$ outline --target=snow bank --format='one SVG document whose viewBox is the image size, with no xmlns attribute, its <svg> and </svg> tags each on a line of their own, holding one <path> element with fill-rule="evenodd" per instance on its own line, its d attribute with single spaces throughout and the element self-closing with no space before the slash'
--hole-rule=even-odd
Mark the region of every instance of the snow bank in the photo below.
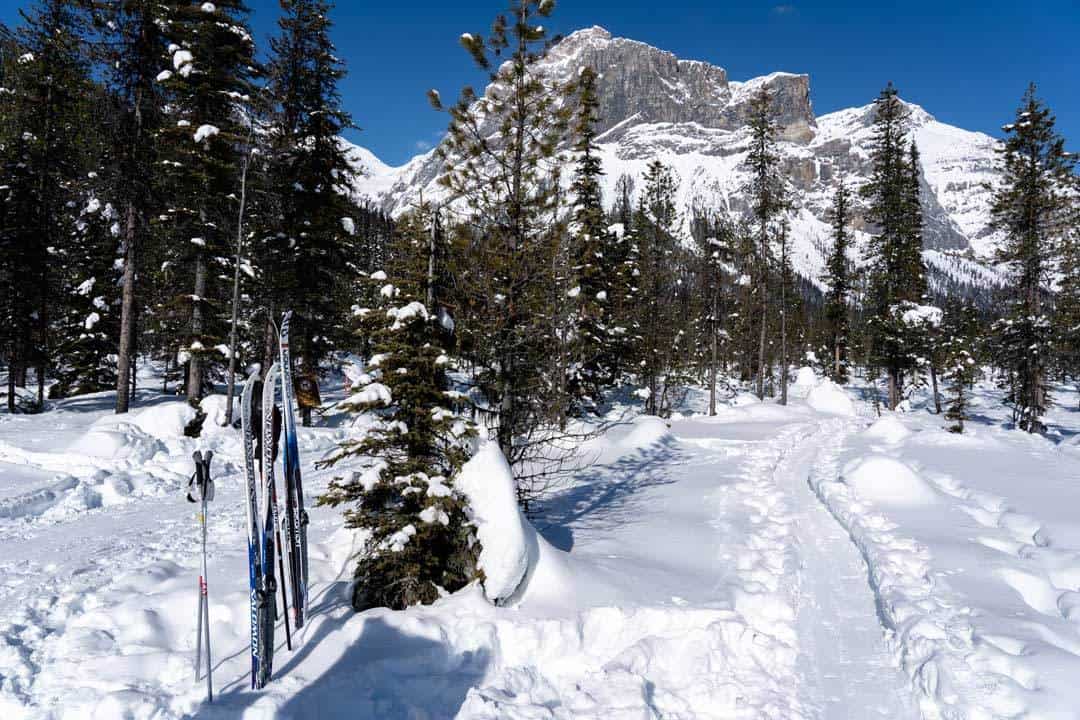
<svg viewBox="0 0 1080 720">
<path fill-rule="evenodd" d="M 932 488 L 906 464 L 892 458 L 881 455 L 872 455 L 851 462 L 844 470 L 844 480 L 854 488 L 859 499 L 878 505 L 901 507 L 909 507 L 933 504 L 937 501 L 937 496 Z"/>
<path fill-rule="evenodd" d="M 530 545 L 536 546 L 535 531 L 521 513 L 517 506 L 515 481 L 508 463 L 495 441 L 486 441 L 463 467 L 454 484 L 469 500 L 472 522 L 477 526 L 477 535 L 482 546 L 478 566 L 485 574 L 484 587 L 486 598 L 495 603 L 509 599 L 520 586 L 530 567 Z"/>
<path fill-rule="evenodd" d="M 794 385 L 799 386 L 814 386 L 817 382 L 817 377 L 815 372 L 812 367 L 804 366 L 798 370 L 795 380 Z"/>
<path fill-rule="evenodd" d="M 892 445 L 898 444 L 912 434 L 910 430 L 894 415 L 885 415 L 878 420 L 863 432 L 864 437 L 871 438 Z"/>
<path fill-rule="evenodd" d="M 170 439 L 184 436 L 184 428 L 198 415 L 196 411 L 188 402 L 178 401 L 159 404 L 141 411 L 131 418 L 135 425 L 152 437 L 163 439 Z"/>
<path fill-rule="evenodd" d="M 844 390 L 831 381 L 826 379 L 820 382 L 810 390 L 806 400 L 807 404 L 813 409 L 821 413 L 834 415 L 849 416 L 855 416 L 854 406 L 850 398 Z"/>
</svg>

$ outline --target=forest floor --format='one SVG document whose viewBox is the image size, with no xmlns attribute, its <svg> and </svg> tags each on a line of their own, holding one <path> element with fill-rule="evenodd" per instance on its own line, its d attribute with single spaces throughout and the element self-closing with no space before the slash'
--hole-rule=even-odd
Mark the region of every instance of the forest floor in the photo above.
<svg viewBox="0 0 1080 720">
<path fill-rule="evenodd" d="M 222 398 L 208 399 L 209 428 L 200 439 L 182 437 L 191 410 L 173 398 L 142 390 L 130 417 L 114 417 L 109 393 L 56 402 L 43 414 L 0 417 L 0 718 L 604 718 L 754 718 L 793 719 L 1080 718 L 1080 414 L 1075 393 L 1060 392 L 1046 438 L 1012 430 L 996 390 L 980 386 L 968 434 L 955 436 L 919 401 L 907 412 L 877 417 L 858 387 L 843 391 L 804 376 L 788 408 L 736 396 L 714 418 L 702 415 L 697 394 L 669 423 L 641 417 L 588 442 L 581 452 L 593 463 L 544 499 L 532 520 L 540 535 L 536 566 L 515 602 L 494 608 L 473 585 L 427 607 L 356 614 L 348 607 L 351 557 L 363 539 L 341 528 L 340 510 L 311 508 L 311 618 L 288 652 L 280 626 L 273 681 L 262 691 L 249 690 L 247 561 L 238 433 L 218 426 Z M 217 496 L 209 510 L 209 585 L 216 698 L 210 705 L 194 672 L 199 549 L 195 509 L 184 498 L 194 449 L 213 449 Z M 342 468 L 314 469 L 351 431 L 353 418 L 331 411 L 299 433 L 308 504 Z"/>
</svg>

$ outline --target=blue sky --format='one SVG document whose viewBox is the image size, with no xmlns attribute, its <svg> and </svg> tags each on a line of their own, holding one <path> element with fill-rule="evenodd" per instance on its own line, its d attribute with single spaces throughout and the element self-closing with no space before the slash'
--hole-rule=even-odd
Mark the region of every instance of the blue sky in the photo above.
<svg viewBox="0 0 1080 720">
<path fill-rule="evenodd" d="M 813 105 L 818 114 L 869 102 L 886 82 L 892 79 L 906 99 L 919 103 L 941 121 L 995 135 L 1012 114 L 1028 82 L 1034 80 L 1058 116 L 1059 126 L 1074 150 L 1080 147 L 1080 0 L 1018 0 L 1014 2 L 955 0 L 907 0 L 899 4 L 845 0 L 792 0 L 788 3 L 729 0 L 670 0 L 647 3 L 606 0 L 560 0 L 548 27 L 564 34 L 581 27 L 601 25 L 616 35 L 642 40 L 684 58 L 705 60 L 728 69 L 730 79 L 743 80 L 777 70 L 810 74 Z M 436 87 L 445 99 L 453 99 L 464 83 L 483 83 L 456 40 L 462 31 L 485 31 L 507 0 L 406 1 L 340 0 L 334 12 L 336 45 L 350 72 L 342 87 L 343 102 L 362 131 L 349 133 L 350 139 L 368 147 L 388 163 L 399 164 L 437 140 L 447 120 L 428 106 L 425 90 Z M 275 28 L 278 0 L 248 0 L 254 29 L 261 43 Z M 17 0 L 1 0 L 0 21 L 14 22 Z"/>
</svg>

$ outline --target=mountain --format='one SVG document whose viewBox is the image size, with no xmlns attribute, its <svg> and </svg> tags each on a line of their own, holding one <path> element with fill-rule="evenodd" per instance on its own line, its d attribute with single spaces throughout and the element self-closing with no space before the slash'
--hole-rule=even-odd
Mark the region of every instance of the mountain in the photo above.
<svg viewBox="0 0 1080 720">
<path fill-rule="evenodd" d="M 601 27 L 576 31 L 557 44 L 541 62 L 542 71 L 557 80 L 567 80 L 585 65 L 599 73 L 598 91 L 602 121 L 598 140 L 605 171 L 605 193 L 610 202 L 617 179 L 625 173 L 639 179 L 648 163 L 657 158 L 675 169 L 682 180 L 678 199 L 688 212 L 693 208 L 723 208 L 738 214 L 748 207 L 742 190 L 748 178 L 740 166 L 748 149 L 750 98 L 764 84 L 774 94 L 781 133 L 780 150 L 795 194 L 792 221 L 796 271 L 815 282 L 822 273 L 830 233 L 827 216 L 837 178 L 842 175 L 856 188 L 868 179 L 873 104 L 818 116 L 813 112 L 808 75 L 778 72 L 744 82 L 729 80 L 726 70 L 704 62 L 685 60 L 641 42 L 613 36 Z M 990 257 L 996 237 L 988 227 L 990 194 L 983 184 L 994 178 L 994 138 L 941 123 L 920 107 L 910 103 L 910 128 L 922 154 L 925 255 L 939 286 L 952 282 L 981 286 L 1000 284 L 998 274 L 982 262 Z M 445 199 L 445 191 L 435 182 L 443 169 L 434 151 L 417 157 L 401 167 L 389 168 L 363 148 L 354 148 L 358 176 L 354 192 L 397 215 L 423 195 L 429 200 Z M 864 224 L 857 211 L 854 223 L 860 240 L 865 241 Z"/>
</svg>

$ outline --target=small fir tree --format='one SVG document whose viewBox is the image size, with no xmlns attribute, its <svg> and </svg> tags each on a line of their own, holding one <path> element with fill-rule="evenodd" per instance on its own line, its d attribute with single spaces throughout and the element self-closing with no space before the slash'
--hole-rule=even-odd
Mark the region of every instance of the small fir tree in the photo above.
<svg viewBox="0 0 1080 720">
<path fill-rule="evenodd" d="M 356 473 L 349 479 L 336 478 L 318 502 L 328 506 L 349 505 L 345 513 L 346 526 L 371 532 L 356 567 L 352 604 L 357 611 L 380 606 L 401 609 L 417 603 L 429 604 L 439 597 L 440 589 L 456 591 L 475 578 L 478 545 L 467 515 L 467 501 L 454 487 L 454 478 L 471 453 L 475 429 L 456 409 L 458 393 L 451 391 L 447 373 L 451 365 L 444 348 L 445 332 L 431 303 L 427 270 L 431 219 L 417 214 L 402 219 L 395 237 L 388 273 L 377 270 L 369 280 L 378 287 L 379 308 L 357 308 L 362 332 L 371 338 L 373 351 L 365 374 L 341 407 L 376 417 L 362 437 L 346 442 L 331 463 L 347 457 L 362 458 L 372 466 L 366 474 Z"/>
</svg>

